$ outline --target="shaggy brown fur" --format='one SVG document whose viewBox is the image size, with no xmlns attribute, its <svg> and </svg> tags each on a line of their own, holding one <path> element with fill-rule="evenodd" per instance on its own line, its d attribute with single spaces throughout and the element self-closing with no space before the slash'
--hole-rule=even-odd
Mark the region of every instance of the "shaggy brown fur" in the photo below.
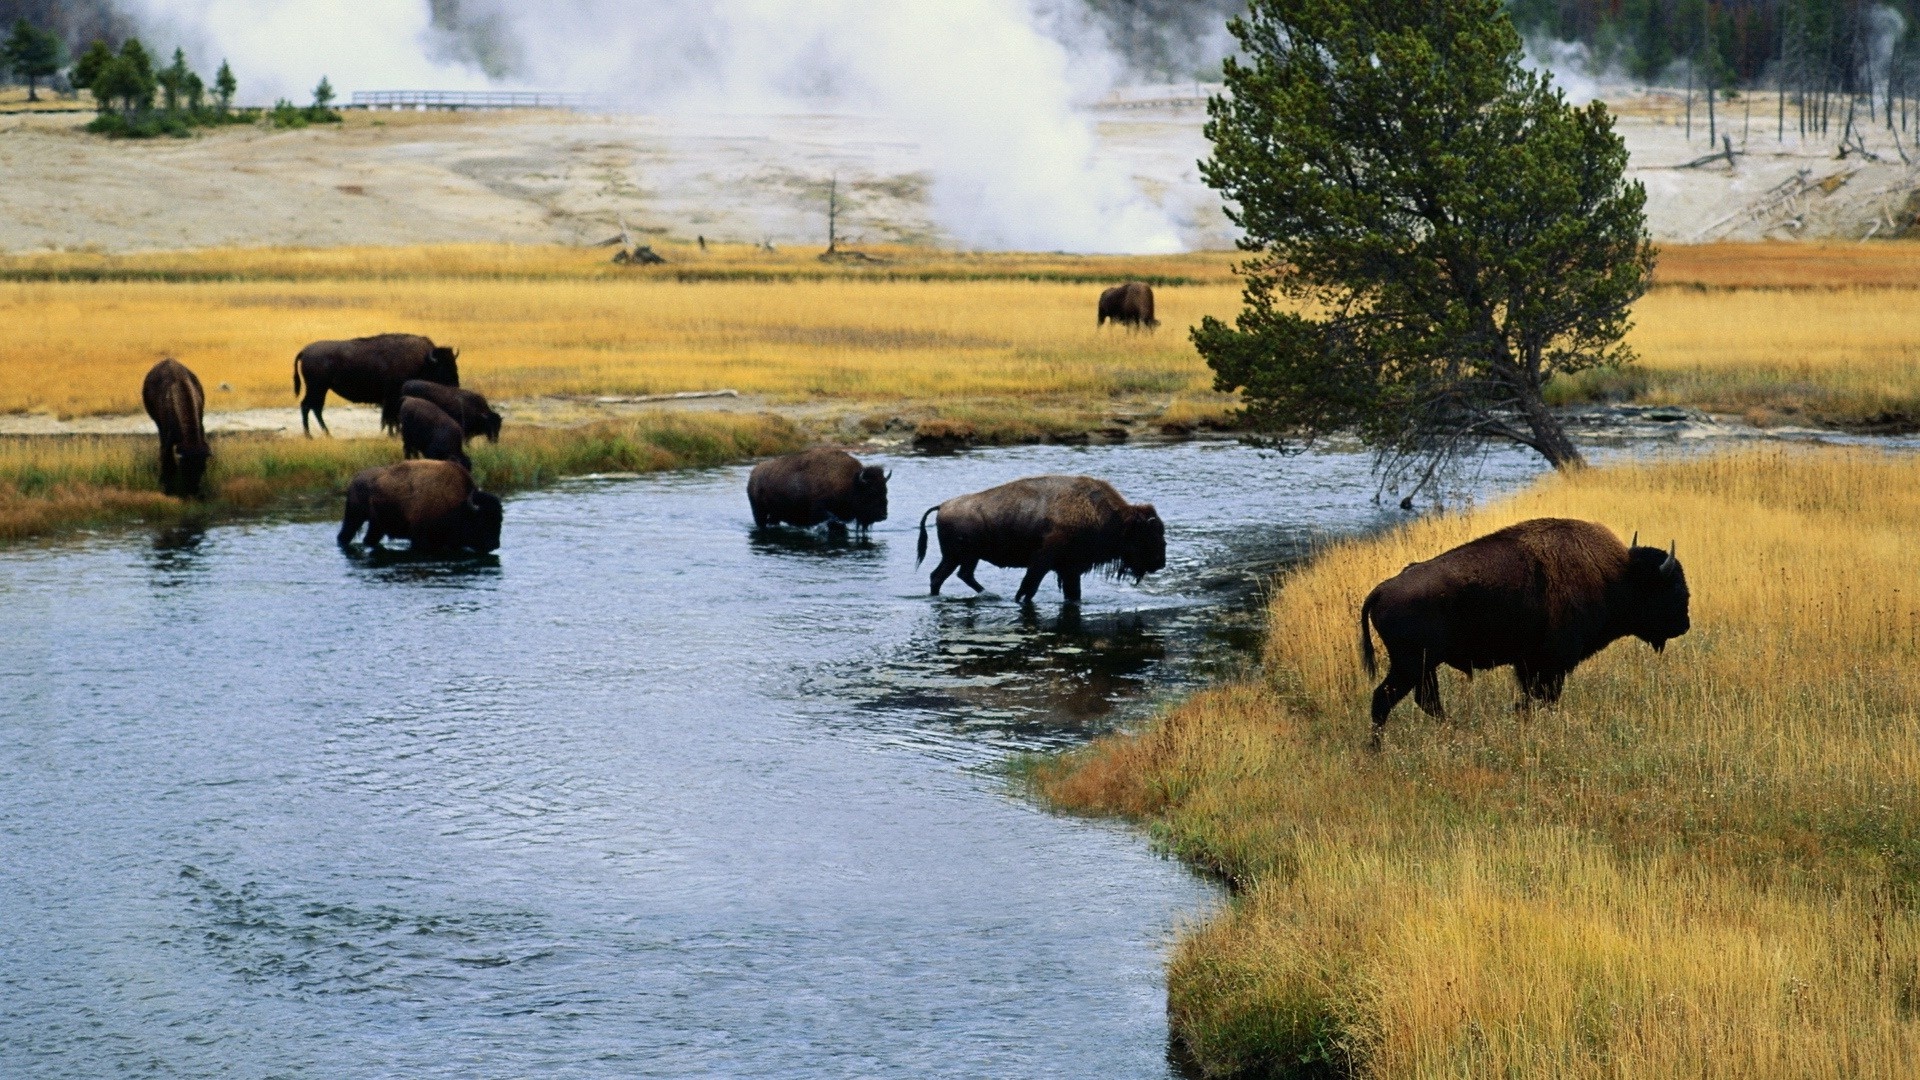
<svg viewBox="0 0 1920 1080">
<path fill-rule="evenodd" d="M 1141 282 L 1130 282 L 1104 290 L 1099 298 L 1097 326 L 1101 326 L 1110 319 L 1129 328 L 1151 330 L 1159 325 L 1155 312 L 1153 292 L 1150 286 Z"/>
<path fill-rule="evenodd" d="M 753 469 L 748 482 L 748 495 L 756 526 L 762 528 L 781 523 L 807 528 L 824 522 L 840 530 L 851 524 L 863 532 L 888 516 L 887 473 L 878 466 L 863 466 L 850 454 L 840 449 L 816 448 L 762 462 Z"/>
<path fill-rule="evenodd" d="M 403 398 L 400 413 L 400 428 L 405 458 L 417 457 L 456 462 L 470 470 L 471 462 L 463 450 L 465 434 L 460 423 L 431 401 L 416 397 Z"/>
<path fill-rule="evenodd" d="M 1378 748 L 1388 713 L 1410 691 L 1423 711 L 1442 716 L 1437 669 L 1443 663 L 1465 672 L 1511 665 L 1527 701 L 1554 702 L 1572 668 L 1622 636 L 1638 636 L 1660 651 L 1667 640 L 1688 632 L 1688 593 L 1682 568 L 1669 550 L 1623 545 L 1605 525 L 1568 519 L 1535 519 L 1513 525 L 1408 567 L 1373 590 L 1360 609 L 1361 658 L 1370 675 L 1376 671 L 1370 627 L 1379 633 L 1389 657 L 1388 672 L 1373 696 L 1373 744 Z"/>
<path fill-rule="evenodd" d="M 942 558 L 930 578 L 930 592 L 937 596 L 945 579 L 954 572 L 977 592 L 984 590 L 974 577 L 978 563 L 1028 568 L 1015 597 L 1020 602 L 1031 601 L 1046 573 L 1054 572 L 1067 602 L 1078 603 L 1081 577 L 1094 567 L 1108 567 L 1140 578 L 1165 566 L 1165 528 L 1152 504 L 1130 504 L 1107 482 L 1083 476 L 1043 476 L 1014 481 L 988 490 L 951 499 L 927 511 L 920 520 L 918 554 L 923 561 L 927 550 L 927 518 L 935 514 Z"/>
<path fill-rule="evenodd" d="M 423 335 L 385 334 L 342 341 L 320 341 L 309 344 L 295 357 L 293 375 L 295 394 L 301 394 L 303 373 L 307 389 L 301 403 L 302 428 L 310 437 L 309 414 L 327 431 L 323 411 L 328 390 L 351 402 L 382 405 L 382 427 L 390 431 L 397 427 L 403 383 L 416 378 L 458 387 L 457 350 L 437 345 Z"/>
<path fill-rule="evenodd" d="M 401 388 L 402 396 L 423 398 L 434 403 L 461 424 L 466 438 L 484 436 L 491 442 L 497 443 L 502 425 L 501 417 L 492 409 L 484 396 L 471 390 L 430 381 L 417 379 L 404 382 Z"/>
<path fill-rule="evenodd" d="M 466 468 L 451 462 L 423 459 L 367 469 L 356 475 L 348 486 L 343 523 L 336 539 L 343 545 L 350 543 L 363 524 L 367 526 L 365 543 L 377 546 L 384 536 L 410 539 L 415 548 L 464 547 L 487 553 L 498 548 L 503 514 L 499 497 L 476 489 Z"/>
<path fill-rule="evenodd" d="M 160 478 L 163 490 L 170 495 L 197 497 L 211 452 L 204 431 L 204 392 L 196 375 L 185 366 L 170 358 L 161 361 L 148 372 L 143 383 L 142 396 L 145 410 L 158 429 Z"/>
</svg>

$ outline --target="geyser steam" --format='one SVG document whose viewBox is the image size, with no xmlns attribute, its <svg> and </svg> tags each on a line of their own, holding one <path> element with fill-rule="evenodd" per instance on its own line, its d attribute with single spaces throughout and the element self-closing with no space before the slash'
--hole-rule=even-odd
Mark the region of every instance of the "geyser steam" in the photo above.
<svg viewBox="0 0 1920 1080">
<path fill-rule="evenodd" d="M 469 88 L 491 83 L 603 93 L 641 109 L 731 112 L 850 111 L 886 117 L 913 132 L 931 158 L 933 218 L 957 241 L 978 248 L 1159 252 L 1181 248 L 1174 227 L 1117 166 L 1099 157 L 1092 125 L 1072 105 L 1104 89 L 1118 69 L 1094 33 L 1061 31 L 1079 25 L 1064 5 L 1038 11 L 1026 0 L 557 0 L 535 5 L 496 0 L 146 0 L 148 21 L 184 41 L 206 64 L 230 57 L 244 87 L 297 97 L 326 73 L 343 92 L 350 89 Z"/>
</svg>

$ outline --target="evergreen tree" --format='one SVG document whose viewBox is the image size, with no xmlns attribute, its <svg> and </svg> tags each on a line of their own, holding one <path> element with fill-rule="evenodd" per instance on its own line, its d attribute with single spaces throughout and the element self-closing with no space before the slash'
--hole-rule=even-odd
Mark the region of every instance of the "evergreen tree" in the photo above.
<svg viewBox="0 0 1920 1080">
<path fill-rule="evenodd" d="M 58 37 L 50 31 L 38 29 L 23 17 L 17 20 L 10 35 L 0 49 L 5 64 L 16 76 L 25 80 L 29 89 L 28 101 L 38 101 L 37 86 L 40 80 L 49 78 L 56 74 L 65 62 L 64 45 Z"/>
<path fill-rule="evenodd" d="M 70 82 L 75 89 L 91 89 L 101 69 L 116 57 L 112 49 L 105 41 L 96 39 L 91 43 L 71 69 Z M 96 103 L 103 109 L 107 107 L 106 101 L 96 99 Z"/>
<path fill-rule="evenodd" d="M 1286 442 L 1351 429 L 1376 449 L 1390 475 L 1433 471 L 1493 439 L 1531 447 L 1558 468 L 1582 461 L 1543 395 L 1554 376 L 1632 359 L 1622 341 L 1630 305 L 1645 289 L 1654 259 L 1644 222 L 1642 187 L 1624 180 L 1627 153 L 1603 104 L 1573 109 L 1545 76 L 1523 68 L 1520 38 L 1499 0 L 1251 0 L 1248 14 L 1230 23 L 1243 55 L 1225 63 L 1226 94 L 1209 103 L 1212 156 L 1201 169 L 1245 234 L 1245 307 L 1232 328 L 1208 317 L 1193 335 L 1221 390 L 1242 390 L 1247 417 Z"/>
<path fill-rule="evenodd" d="M 327 78 L 324 75 L 313 91 L 314 102 L 313 109 L 318 112 L 325 112 L 335 97 L 335 92 Z"/>
<path fill-rule="evenodd" d="M 230 109 L 233 98 L 237 90 L 237 82 L 227 61 L 223 59 L 215 80 L 213 88 L 219 103 L 219 110 L 223 115 Z"/>
<path fill-rule="evenodd" d="M 163 96 L 164 108 L 169 114 L 177 111 L 186 95 L 188 81 L 192 74 L 185 61 L 183 51 L 177 47 L 170 65 L 156 73 L 156 80 Z"/>
</svg>

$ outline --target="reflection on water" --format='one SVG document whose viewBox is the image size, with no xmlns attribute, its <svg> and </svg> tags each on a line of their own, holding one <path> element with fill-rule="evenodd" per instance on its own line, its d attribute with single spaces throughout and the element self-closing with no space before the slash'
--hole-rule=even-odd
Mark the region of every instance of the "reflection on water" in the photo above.
<svg viewBox="0 0 1920 1080">
<path fill-rule="evenodd" d="M 1363 457 L 1333 454 L 1279 459 L 1229 444 L 1162 448 L 1030 448 L 889 461 L 896 514 L 865 540 L 750 528 L 742 469 L 578 483 L 510 501 L 501 551 L 481 558 L 339 551 L 329 522 L 216 527 L 18 551 L 0 559 L 0 825 L 9 874 L 0 912 L 0 1075 L 633 1076 L 1166 1076 L 1162 948 L 1179 922 L 1211 904 L 1212 891 L 1123 828 L 1054 817 L 1009 794 L 988 768 L 1010 752 L 1072 745 L 1240 662 L 1257 639 L 1259 582 L 1324 539 L 1400 519 L 1374 502 Z M 1101 474 L 1168 521 L 1169 566 L 1140 585 L 1089 578 L 1081 606 L 1065 609 L 1051 580 L 1032 606 L 1010 602 L 1020 572 L 982 567 L 983 595 L 928 598 L 910 520 L 944 498 L 1043 471 Z M 1518 457 L 1496 464 L 1489 482 L 1510 483 L 1534 469 Z"/>
</svg>

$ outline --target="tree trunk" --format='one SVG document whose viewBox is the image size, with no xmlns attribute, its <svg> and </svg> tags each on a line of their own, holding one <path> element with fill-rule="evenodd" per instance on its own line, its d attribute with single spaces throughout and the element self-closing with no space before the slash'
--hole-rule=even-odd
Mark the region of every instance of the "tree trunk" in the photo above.
<svg viewBox="0 0 1920 1080">
<path fill-rule="evenodd" d="M 1536 388 L 1529 387 L 1521 391 L 1520 400 L 1521 411 L 1533 435 L 1533 446 L 1557 470 L 1564 471 L 1585 466 L 1585 460 L 1567 435 L 1563 426 L 1546 404 Z"/>
</svg>

